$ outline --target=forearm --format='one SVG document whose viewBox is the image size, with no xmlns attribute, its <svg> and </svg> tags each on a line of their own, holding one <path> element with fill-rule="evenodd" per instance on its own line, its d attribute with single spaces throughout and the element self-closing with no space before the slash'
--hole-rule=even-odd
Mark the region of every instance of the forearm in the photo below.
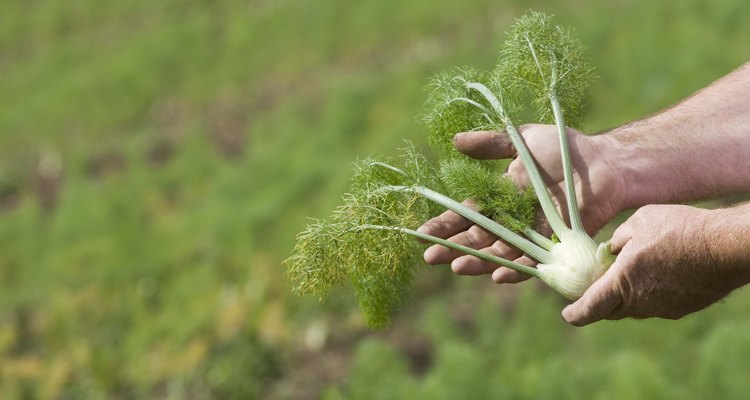
<svg viewBox="0 0 750 400">
<path fill-rule="evenodd" d="M 599 137 L 604 144 L 600 146 L 610 152 L 607 157 L 615 169 L 620 170 L 626 191 L 622 208 L 634 208 L 647 204 L 680 202 L 720 197 L 728 195 L 750 192 L 750 86 L 750 62 L 680 103 L 654 116 L 615 129 Z"/>
</svg>

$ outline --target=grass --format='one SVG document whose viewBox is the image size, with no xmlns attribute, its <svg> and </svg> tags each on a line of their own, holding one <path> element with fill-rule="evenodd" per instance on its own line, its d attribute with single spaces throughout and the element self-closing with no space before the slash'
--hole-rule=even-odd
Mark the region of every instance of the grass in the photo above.
<svg viewBox="0 0 750 400">
<path fill-rule="evenodd" d="M 493 65 L 497 45 L 512 19 L 530 7 L 559 15 L 560 22 L 575 27 L 598 68 L 588 131 L 597 131 L 658 110 L 714 80 L 750 58 L 745 44 L 750 6 L 739 0 L 704 2 L 487 1 L 289 2 L 278 0 L 101 3 L 88 1 L 4 2 L 0 7 L 0 227 L 0 398 L 344 398 L 463 397 L 468 393 L 500 397 L 621 397 L 738 398 L 747 392 L 743 377 L 749 366 L 741 354 L 749 342 L 742 335 L 748 298 L 744 291 L 703 313 L 678 322 L 660 321 L 605 323 L 578 331 L 566 326 L 557 315 L 562 305 L 541 292 L 493 287 L 486 279 L 456 278 L 440 267 L 423 272 L 418 285 L 418 298 L 387 333 L 369 334 L 360 323 L 350 298 L 336 297 L 320 305 L 310 298 L 291 298 L 280 267 L 306 217 L 328 214 L 346 185 L 352 160 L 377 152 L 391 152 L 404 138 L 425 142 L 414 116 L 422 111 L 423 85 L 431 74 L 457 64 Z"/>
</svg>

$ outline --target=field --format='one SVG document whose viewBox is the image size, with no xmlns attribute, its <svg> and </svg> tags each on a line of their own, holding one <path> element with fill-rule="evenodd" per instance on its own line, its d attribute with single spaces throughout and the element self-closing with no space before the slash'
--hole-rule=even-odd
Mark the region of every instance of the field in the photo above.
<svg viewBox="0 0 750 400">
<path fill-rule="evenodd" d="M 487 1 L 406 0 L 373 2 L 261 0 L 118 2 L 52 0 L 0 2 L 0 399 L 538 399 L 665 399 L 744 398 L 750 390 L 749 292 L 742 290 L 706 311 L 678 321 L 661 320 L 604 322 L 580 330 L 566 325 L 558 315 L 564 304 L 555 293 L 534 284 L 497 287 L 487 278 L 456 277 L 445 267 L 424 268 L 419 275 L 412 305 L 395 316 L 393 327 L 376 333 L 366 329 L 349 295 L 342 291 L 324 301 L 291 295 L 282 264 L 308 217 L 326 217 L 347 186 L 352 161 L 376 153 L 390 154 L 407 139 L 424 146 L 423 132 L 415 118 L 421 111 L 427 77 L 456 65 L 492 66 L 500 43 L 512 20 L 530 9 L 556 14 L 559 23 L 575 28 L 598 72 L 586 132 L 594 133 L 651 114 L 687 96 L 750 59 L 750 3 L 740 0 L 659 2 L 642 0 Z"/>
</svg>

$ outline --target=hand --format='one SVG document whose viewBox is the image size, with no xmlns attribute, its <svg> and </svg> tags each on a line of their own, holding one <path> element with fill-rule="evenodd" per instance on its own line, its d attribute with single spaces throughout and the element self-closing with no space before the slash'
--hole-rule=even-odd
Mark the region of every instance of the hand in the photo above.
<svg viewBox="0 0 750 400">
<path fill-rule="evenodd" d="M 714 211 L 679 205 L 656 205 L 643 207 L 617 229 L 611 240 L 613 253 L 619 253 L 616 261 L 605 274 L 588 289 L 580 299 L 563 310 L 563 318 L 572 325 L 581 326 L 603 319 L 641 318 L 654 317 L 677 319 L 696 311 L 700 310 L 724 297 L 733 290 L 747 282 L 746 261 L 734 262 L 730 255 L 739 253 L 732 250 L 735 232 L 730 233 L 726 230 L 738 218 L 733 215 L 716 216 L 724 210 Z M 747 247 L 743 242 L 737 248 Z"/>
<path fill-rule="evenodd" d="M 572 129 L 568 130 L 578 204 L 586 230 L 590 233 L 598 231 L 602 226 L 623 209 L 625 194 L 625 186 L 619 170 L 608 165 L 607 153 L 615 150 L 620 143 L 604 136 L 586 136 Z M 448 211 L 426 222 L 419 231 L 443 238 L 511 260 L 528 265 L 534 265 L 534 261 L 522 256 L 521 252 L 452 211 Z M 546 125 L 526 125 L 521 127 L 520 131 L 559 209 L 566 215 L 562 166 L 556 126 Z M 461 152 L 471 157 L 481 159 L 497 159 L 514 158 L 509 165 L 507 173 L 513 181 L 522 186 L 528 186 L 530 182 L 523 165 L 506 134 L 502 132 L 469 132 L 456 134 L 453 145 Z M 492 273 L 492 279 L 498 283 L 513 283 L 528 279 L 526 275 L 441 246 L 435 245 L 427 249 L 424 255 L 425 261 L 430 264 L 450 264 L 454 272 L 463 275 L 476 275 Z M 540 225 L 545 225 L 544 221 L 540 221 Z"/>
</svg>

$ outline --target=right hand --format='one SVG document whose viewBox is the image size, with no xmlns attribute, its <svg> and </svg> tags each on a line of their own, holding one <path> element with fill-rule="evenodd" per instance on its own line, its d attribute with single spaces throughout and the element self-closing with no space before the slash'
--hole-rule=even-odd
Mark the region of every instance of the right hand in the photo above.
<svg viewBox="0 0 750 400">
<path fill-rule="evenodd" d="M 609 164 L 607 154 L 616 150 L 617 142 L 609 139 L 606 135 L 586 136 L 575 130 L 568 128 L 568 132 L 578 205 L 585 228 L 592 235 L 624 208 L 625 186 L 620 171 Z M 447 211 L 421 225 L 419 231 L 442 238 L 507 259 L 531 266 L 535 265 L 534 261 L 523 256 L 522 252 L 452 211 Z M 556 126 L 531 124 L 520 127 L 521 133 L 559 210 L 567 221 L 567 212 L 564 194 L 565 189 L 557 130 Z M 507 175 L 520 186 L 529 186 L 530 182 L 522 163 L 505 132 L 483 131 L 459 133 L 454 138 L 454 146 L 463 153 L 476 159 L 502 159 L 513 158 L 508 167 Z M 452 270 L 458 275 L 478 275 L 492 273 L 492 280 L 498 283 L 514 283 L 529 279 L 527 275 L 439 245 L 433 245 L 424 252 L 424 260 L 430 264 L 451 264 Z M 541 233 L 552 234 L 542 218 L 536 229 Z"/>
<path fill-rule="evenodd" d="M 677 319 L 704 308 L 717 301 L 748 282 L 747 254 L 744 233 L 748 231 L 746 205 L 728 209 L 708 210 L 682 205 L 649 205 L 639 209 L 614 232 L 611 241 L 612 252 L 619 255 L 607 272 L 588 289 L 581 298 L 563 310 L 563 319 L 576 326 L 583 326 L 603 319 L 642 318 L 655 317 Z"/>
</svg>

